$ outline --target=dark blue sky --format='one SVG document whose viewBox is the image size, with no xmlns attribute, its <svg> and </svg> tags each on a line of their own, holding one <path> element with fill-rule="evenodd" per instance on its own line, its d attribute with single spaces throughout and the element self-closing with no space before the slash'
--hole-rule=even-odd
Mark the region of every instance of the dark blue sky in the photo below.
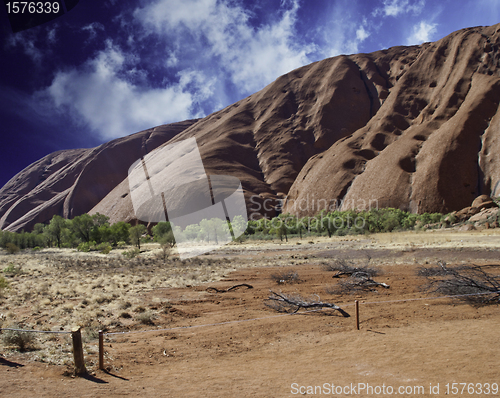
<svg viewBox="0 0 500 398">
<path fill-rule="evenodd" d="M 308 63 L 343 53 L 369 52 L 397 45 L 418 44 L 439 39 L 454 31 L 466 27 L 500 23 L 500 0 L 262 0 L 258 1 L 176 0 L 99 1 L 81 0 L 75 8 L 58 19 L 28 30 L 12 34 L 5 7 L 0 10 L 0 132 L 1 136 L 0 187 L 26 166 L 53 151 L 79 147 L 89 147 L 157 125 L 207 115 L 259 90 L 282 74 Z"/>
</svg>

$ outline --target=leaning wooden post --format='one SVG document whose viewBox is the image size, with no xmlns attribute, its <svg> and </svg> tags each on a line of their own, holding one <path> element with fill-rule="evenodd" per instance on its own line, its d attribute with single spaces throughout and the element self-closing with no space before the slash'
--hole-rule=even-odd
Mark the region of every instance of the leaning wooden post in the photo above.
<svg viewBox="0 0 500 398">
<path fill-rule="evenodd" d="M 360 330 L 359 323 L 359 304 L 358 300 L 355 300 L 355 311 L 356 325 L 356 329 L 359 330 Z"/>
<path fill-rule="evenodd" d="M 100 370 L 104 370 L 104 346 L 103 342 L 104 338 L 104 334 L 102 330 L 99 330 L 99 368 Z"/>
<path fill-rule="evenodd" d="M 84 357 L 82 341 L 81 332 L 81 327 L 74 327 L 71 332 L 72 336 L 73 348 L 74 359 L 75 365 L 75 374 L 78 375 L 86 374 L 87 373 L 84 362 Z"/>
</svg>

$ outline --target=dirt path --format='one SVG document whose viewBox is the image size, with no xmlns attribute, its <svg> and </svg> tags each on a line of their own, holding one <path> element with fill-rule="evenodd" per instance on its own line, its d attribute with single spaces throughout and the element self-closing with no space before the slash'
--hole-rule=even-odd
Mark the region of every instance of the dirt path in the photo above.
<svg viewBox="0 0 500 398">
<path fill-rule="evenodd" d="M 392 288 L 355 295 L 333 296 L 325 293 L 325 287 L 338 282 L 319 264 L 331 258 L 327 247 L 315 252 L 305 248 L 299 251 L 266 251 L 266 256 L 273 258 L 280 256 L 299 263 L 283 267 L 252 267 L 227 273 L 223 281 L 188 288 L 156 289 L 142 294 L 144 305 L 168 301 L 169 305 L 154 325 L 130 325 L 123 330 L 134 333 L 106 336 L 105 345 L 107 372 L 96 370 L 97 356 L 95 349 L 85 358 L 92 376 L 77 378 L 62 375 L 67 368 L 28 360 L 27 354 L 7 353 L 0 361 L 0 395 L 7 397 L 136 397 L 236 397 L 351 396 L 445 396 L 447 383 L 493 383 L 499 383 L 500 321 L 498 306 L 474 307 L 457 300 L 433 298 L 420 290 L 424 280 L 416 275 L 415 256 L 421 263 L 437 255 L 460 262 L 471 258 L 471 252 L 448 251 L 432 252 L 406 251 L 372 255 L 376 266 L 384 272 L 378 279 L 389 284 Z M 360 300 L 361 331 L 355 330 L 355 317 L 345 318 L 333 310 L 291 315 L 278 314 L 264 305 L 270 289 L 307 296 L 317 293 L 323 301 L 334 302 L 354 316 L 354 299 Z M 292 270 L 298 273 L 301 283 L 278 285 L 270 276 L 278 271 Z M 490 253 L 474 251 L 478 257 L 474 261 L 494 265 L 491 269 L 500 274 L 500 268 Z M 239 288 L 226 293 L 206 292 L 208 285 L 223 289 L 242 283 L 253 285 L 253 289 Z M 168 328 L 173 330 L 136 333 L 140 331 Z M 431 387 L 436 389 L 439 382 L 439 394 L 431 394 Z M 344 392 L 331 391 L 333 385 Z M 95 339 L 86 344 L 97 346 Z M 375 390 L 359 390 L 364 386 Z"/>
</svg>

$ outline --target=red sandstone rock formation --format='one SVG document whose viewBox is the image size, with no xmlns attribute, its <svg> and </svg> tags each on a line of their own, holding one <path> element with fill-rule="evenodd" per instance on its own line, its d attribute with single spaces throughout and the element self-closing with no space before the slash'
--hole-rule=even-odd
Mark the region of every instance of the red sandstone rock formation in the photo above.
<svg viewBox="0 0 500 398">
<path fill-rule="evenodd" d="M 55 214 L 71 217 L 90 211 L 109 215 L 113 221 L 134 219 L 126 178 L 128 167 L 142 155 L 165 143 L 171 143 L 190 137 L 196 137 L 207 173 L 233 175 L 243 182 L 249 213 L 266 213 L 261 206 L 265 199 L 273 200 L 287 196 L 284 212 L 312 215 L 327 207 L 337 204 L 344 209 L 372 205 L 395 207 L 416 212 L 448 212 L 466 207 L 479 195 L 500 196 L 500 24 L 494 26 L 465 29 L 454 33 L 437 42 L 409 47 L 396 47 L 374 53 L 335 57 L 311 64 L 288 73 L 260 91 L 224 109 L 199 120 L 163 126 L 110 142 L 94 149 L 63 151 L 49 155 L 20 172 L 0 190 L 0 228 L 12 230 L 28 229 L 37 222 L 46 222 Z"/>
<path fill-rule="evenodd" d="M 37 222 L 47 222 L 56 214 L 71 218 L 89 211 L 107 195 L 112 189 L 126 178 L 131 163 L 153 149 L 166 142 L 196 121 L 185 121 L 151 129 L 111 141 L 98 147 L 89 149 L 64 150 L 50 154 L 29 166 L 11 179 L 0 191 L 0 228 L 11 231 L 30 230 Z"/>
<path fill-rule="evenodd" d="M 500 196 L 500 152 L 498 147 L 500 136 L 500 25 L 490 27 L 465 29 L 454 33 L 437 42 L 415 47 L 396 49 L 348 57 L 358 63 L 367 77 L 367 88 L 376 89 L 378 94 L 372 96 L 377 112 L 365 126 L 310 160 L 301 171 L 290 190 L 285 211 L 293 212 L 293 204 L 303 202 L 306 197 L 336 202 L 344 209 L 378 203 L 378 207 L 394 207 L 415 212 L 448 212 L 466 207 L 480 194 Z M 300 212 L 311 215 L 322 209 L 317 207 Z M 382 82 L 376 86 L 375 79 Z M 391 52 L 399 54 L 398 59 Z"/>
</svg>

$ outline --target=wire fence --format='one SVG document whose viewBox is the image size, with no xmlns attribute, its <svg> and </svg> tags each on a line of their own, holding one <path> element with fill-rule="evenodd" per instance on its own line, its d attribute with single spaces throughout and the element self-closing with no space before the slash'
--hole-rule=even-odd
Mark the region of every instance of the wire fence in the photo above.
<svg viewBox="0 0 500 398">
<path fill-rule="evenodd" d="M 75 374 L 77 375 L 86 374 L 87 372 L 85 366 L 84 359 L 84 355 L 81 332 L 81 328 L 77 327 L 69 331 L 46 331 L 29 329 L 11 328 L 0 328 L 0 334 L 4 331 L 10 331 L 24 333 L 30 333 L 53 334 L 71 334 L 72 337 L 73 353 L 75 368 Z"/>
<path fill-rule="evenodd" d="M 303 315 L 308 313 L 321 312 L 326 311 L 322 308 L 312 310 L 268 316 L 234 320 L 221 322 L 193 325 L 180 326 L 168 328 L 114 332 L 107 332 L 99 331 L 99 369 L 104 369 L 104 346 L 103 344 L 104 336 L 113 336 L 133 334 L 139 334 L 191 329 L 245 323 L 276 318 L 291 316 Z M 81 328 L 77 328 L 70 331 L 47 331 L 27 329 L 11 328 L 0 328 L 0 332 L 5 331 L 9 331 L 33 333 L 66 334 L 71 334 L 73 341 L 73 351 L 75 362 L 75 373 L 78 374 L 86 373 L 83 356 L 83 349 L 81 335 Z M 427 297 L 411 298 L 394 300 L 378 301 L 358 302 L 342 304 L 342 308 L 356 306 L 356 321 L 357 329 L 359 329 L 359 304 L 363 305 L 384 304 L 403 302 L 445 299 L 451 299 L 492 294 L 496 292 L 485 292 L 483 293 L 476 293 Z"/>
<path fill-rule="evenodd" d="M 28 332 L 33 333 L 40 333 L 59 334 L 71 334 L 71 332 L 69 331 L 44 331 L 27 329 L 7 328 L 0 328 L 0 331 L 6 330 L 9 331 Z"/>
<path fill-rule="evenodd" d="M 487 295 L 491 294 L 495 294 L 495 292 L 486 292 L 482 293 L 472 293 L 468 294 L 452 295 L 439 296 L 433 297 L 417 298 L 403 299 L 395 300 L 366 302 L 360 303 L 364 305 L 371 304 L 391 303 L 400 302 L 413 301 L 428 300 L 441 299 L 450 298 L 455 298 L 473 296 Z M 350 305 L 354 305 L 352 304 L 347 304 Z"/>
<path fill-rule="evenodd" d="M 117 335 L 134 334 L 169 331 L 204 327 L 217 326 L 242 323 L 268 319 L 311 313 L 325 311 L 324 309 L 316 309 L 301 312 L 280 314 L 276 315 L 239 320 L 235 320 L 222 322 L 197 325 L 190 325 L 159 329 L 141 330 L 117 332 L 104 332 L 103 335 Z M 433 300 L 451 298 L 455 298 L 493 294 L 492 292 L 486 292 L 484 293 L 477 293 L 454 295 L 449 295 L 432 297 L 416 298 L 403 299 L 383 301 L 378 301 L 360 302 L 359 304 L 364 305 L 392 303 L 412 301 Z M 352 306 L 356 303 L 347 303 L 340 306 L 343 308 Z"/>
</svg>

